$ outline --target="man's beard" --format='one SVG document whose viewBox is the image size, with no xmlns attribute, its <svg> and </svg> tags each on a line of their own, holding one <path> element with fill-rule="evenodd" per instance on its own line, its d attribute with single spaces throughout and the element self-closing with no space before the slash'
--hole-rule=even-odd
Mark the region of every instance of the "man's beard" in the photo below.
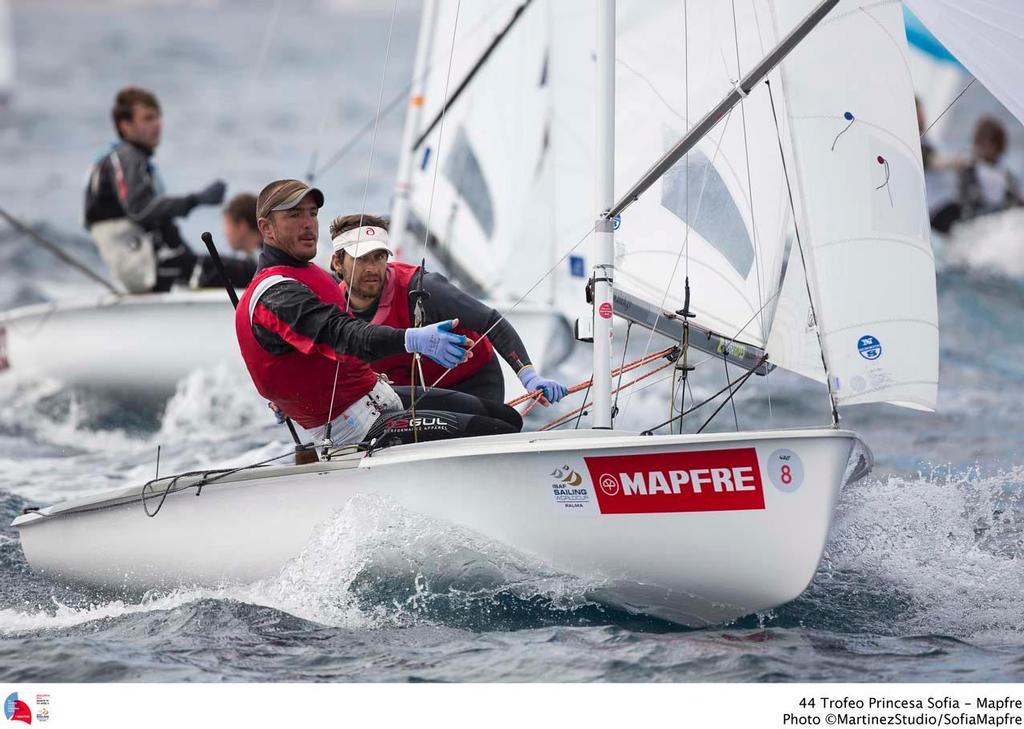
<svg viewBox="0 0 1024 729">
<path fill-rule="evenodd" d="M 380 294 L 382 290 L 382 282 L 379 281 L 375 284 L 371 284 L 374 288 L 369 289 L 361 285 L 352 284 L 352 289 L 353 293 L 358 296 L 365 299 L 376 299 Z"/>
</svg>

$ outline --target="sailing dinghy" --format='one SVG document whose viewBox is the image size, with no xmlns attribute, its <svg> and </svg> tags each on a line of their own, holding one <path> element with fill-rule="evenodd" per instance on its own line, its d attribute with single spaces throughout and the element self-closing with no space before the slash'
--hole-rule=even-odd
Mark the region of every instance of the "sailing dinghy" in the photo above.
<svg viewBox="0 0 1024 729">
<path fill-rule="evenodd" d="M 928 242 L 921 164 L 899 3 L 848 0 L 811 3 L 625 2 L 601 1 L 594 19 L 590 3 L 574 6 L 573 24 L 553 22 L 552 39 L 596 22 L 597 132 L 592 155 L 598 183 L 591 290 L 594 355 L 592 429 L 511 434 L 388 446 L 386 438 L 312 464 L 192 472 L 32 511 L 14 520 L 33 571 L 115 590 L 235 583 L 274 577 L 301 555 L 319 526 L 356 495 L 369 494 L 405 509 L 469 529 L 586 580 L 598 601 L 693 626 L 725 621 L 785 603 L 802 593 L 818 567 L 842 486 L 870 469 L 870 452 L 855 433 L 838 428 L 838 410 L 848 404 L 890 402 L 926 410 L 935 407 L 938 354 L 933 260 Z M 683 412 L 642 434 L 614 428 L 611 323 L 615 316 L 675 339 L 673 380 L 686 377 L 700 347 L 743 374 L 729 383 L 730 396 L 750 378 L 782 366 L 826 383 L 832 427 L 726 433 L 679 433 Z M 383 427 L 432 428 L 422 416 L 385 416 Z M 533 3 L 523 14 L 545 9 L 554 19 L 572 3 Z M 688 195 L 689 177 L 715 202 L 700 213 L 706 198 Z M 592 67 L 588 42 L 569 70 Z M 715 37 L 722 52 L 686 58 Z M 615 145 L 616 105 L 625 134 Z M 643 175 L 614 181 L 640 163 Z M 629 163 L 614 165 L 625 146 Z"/>
</svg>

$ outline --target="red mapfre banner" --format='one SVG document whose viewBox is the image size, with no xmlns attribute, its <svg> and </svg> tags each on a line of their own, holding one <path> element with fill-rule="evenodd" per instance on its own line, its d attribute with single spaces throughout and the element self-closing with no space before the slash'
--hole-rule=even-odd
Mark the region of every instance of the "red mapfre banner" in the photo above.
<svg viewBox="0 0 1024 729">
<path fill-rule="evenodd" d="M 760 471 L 755 448 L 735 449 L 584 458 L 602 514 L 621 514 L 754 510 L 765 509 Z"/>
</svg>

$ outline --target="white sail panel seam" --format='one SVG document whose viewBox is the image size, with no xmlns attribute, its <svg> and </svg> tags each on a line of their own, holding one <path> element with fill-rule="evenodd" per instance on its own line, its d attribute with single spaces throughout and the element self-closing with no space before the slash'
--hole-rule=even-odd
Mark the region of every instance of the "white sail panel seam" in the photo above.
<svg viewBox="0 0 1024 729">
<path fill-rule="evenodd" d="M 908 385 L 938 385 L 938 380 L 901 380 L 901 382 L 882 385 L 863 390 L 849 395 L 839 395 L 839 399 L 848 399 L 857 398 L 891 389 L 898 388 Z"/>
<path fill-rule="evenodd" d="M 853 243 L 862 244 L 866 242 L 877 241 L 882 241 L 902 245 L 910 248 L 926 256 L 930 261 L 934 261 L 934 252 L 930 247 L 927 249 L 923 246 L 907 240 L 888 236 L 884 237 L 870 236 L 862 236 L 864 237 L 837 239 L 816 244 L 816 248 L 819 250 L 829 247 Z"/>
<path fill-rule="evenodd" d="M 921 325 L 934 330 L 938 331 L 939 327 L 936 323 L 915 318 L 891 318 L 885 319 L 864 320 L 859 322 L 835 329 L 823 330 L 823 335 L 829 337 L 847 331 L 877 324 L 904 323 Z"/>
</svg>

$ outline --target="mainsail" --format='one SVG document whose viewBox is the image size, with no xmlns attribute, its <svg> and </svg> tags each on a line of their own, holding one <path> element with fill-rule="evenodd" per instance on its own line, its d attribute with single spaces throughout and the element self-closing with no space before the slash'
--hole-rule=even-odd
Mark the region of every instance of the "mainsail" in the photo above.
<svg viewBox="0 0 1024 729">
<path fill-rule="evenodd" d="M 826 369 L 836 404 L 884 402 L 934 409 L 937 386 L 938 338 L 935 284 L 901 5 L 894 0 L 842 0 L 778 67 L 615 221 L 615 312 L 652 329 L 683 305 L 689 278 L 694 325 L 717 333 L 718 353 L 765 349 L 772 364 L 824 382 Z M 476 285 L 489 292 L 521 296 L 551 267 L 534 300 L 576 300 L 587 261 L 586 245 L 559 261 L 593 224 L 594 136 L 595 5 L 581 0 L 494 2 L 437 4 L 420 124 L 411 193 L 411 217 L 428 226 L 439 250 Z M 618 197 L 724 97 L 819 4 L 811 0 L 619 0 L 617 6 L 615 192 Z M 445 97 L 469 74 L 498 33 L 508 32 L 457 101 L 438 119 Z"/>
<path fill-rule="evenodd" d="M 426 227 L 434 252 L 463 284 L 498 298 L 520 297 L 536 282 L 540 272 L 552 264 L 551 168 L 548 158 L 551 115 L 547 80 L 548 20 L 546 4 L 494 0 L 490 2 L 436 3 L 431 20 L 433 31 L 423 73 L 422 105 L 411 151 L 413 168 L 410 184 L 410 234 L 404 237 L 403 254 L 418 259 Z M 457 99 L 445 109 L 445 102 L 471 73 L 476 74 Z M 498 34 L 508 32 L 482 64 L 481 59 Z M 537 291 L 536 300 L 550 300 L 551 283 Z"/>
<path fill-rule="evenodd" d="M 773 364 L 822 381 L 828 369 L 830 390 L 836 404 L 886 402 L 922 409 L 934 409 L 937 389 L 938 337 L 934 263 L 928 235 L 923 179 L 900 3 L 843 0 L 775 70 L 625 212 L 616 239 L 616 286 L 657 308 L 675 310 L 682 300 L 687 263 L 697 321 L 723 335 L 765 348 Z M 619 4 L 616 178 L 619 194 L 663 151 L 676 142 L 688 124 L 707 113 L 755 64 L 819 4 L 815 2 L 639 2 Z"/>
</svg>

